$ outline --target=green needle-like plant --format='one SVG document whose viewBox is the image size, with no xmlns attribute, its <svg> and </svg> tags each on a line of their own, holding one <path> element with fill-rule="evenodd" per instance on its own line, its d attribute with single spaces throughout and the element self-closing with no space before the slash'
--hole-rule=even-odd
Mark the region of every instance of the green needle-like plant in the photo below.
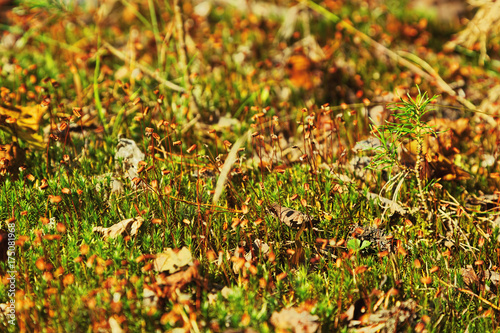
<svg viewBox="0 0 500 333">
<path fill-rule="evenodd" d="M 429 98 L 426 92 L 422 94 L 418 86 L 418 96 L 414 99 L 408 94 L 406 99 L 402 98 L 389 109 L 393 111 L 393 115 L 397 122 L 386 121 L 384 125 L 377 127 L 371 125 L 372 133 L 381 141 L 381 146 L 377 148 L 377 155 L 373 158 L 370 168 L 380 168 L 384 169 L 397 167 L 403 171 L 399 173 L 388 182 L 391 186 L 400 180 L 400 184 L 410 172 L 416 178 L 421 206 L 427 213 L 429 211 L 425 194 L 426 187 L 420 171 L 423 165 L 423 161 L 424 155 L 423 150 L 424 140 L 426 136 L 435 133 L 432 127 L 428 126 L 422 119 L 425 114 L 432 110 L 427 108 L 429 104 L 439 96 Z M 403 146 L 404 143 L 410 143 L 416 141 L 416 149 L 415 164 L 412 169 L 403 164 L 398 156 L 398 148 Z"/>
</svg>

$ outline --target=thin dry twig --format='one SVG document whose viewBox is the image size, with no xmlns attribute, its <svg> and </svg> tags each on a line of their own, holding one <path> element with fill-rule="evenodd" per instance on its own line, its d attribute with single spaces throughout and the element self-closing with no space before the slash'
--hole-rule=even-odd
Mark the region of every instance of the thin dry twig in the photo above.
<svg viewBox="0 0 500 333">
<path fill-rule="evenodd" d="M 417 74 L 424 78 L 432 81 L 433 80 L 432 76 L 427 73 L 412 63 L 398 55 L 397 53 L 385 47 L 381 44 L 377 42 L 345 21 L 342 20 L 337 16 L 327 10 L 321 6 L 308 0 L 307 5 L 313 10 L 324 16 L 332 21 L 337 23 L 347 31 L 359 37 L 368 44 L 375 49 L 379 51 L 387 56 L 394 61 L 408 68 Z"/>
<path fill-rule="evenodd" d="M 192 90 L 192 84 L 190 75 L 189 71 L 187 51 L 186 47 L 185 36 L 184 23 L 182 19 L 182 11 L 181 2 L 178 0 L 174 0 L 174 4 L 173 6 L 174 12 L 174 16 L 175 28 L 177 35 L 177 48 L 179 60 L 178 65 L 184 76 L 186 89 L 189 94 L 190 107 L 195 115 L 199 114 L 198 102 L 195 97 Z"/>
<path fill-rule="evenodd" d="M 133 64 L 138 68 L 144 73 L 169 88 L 175 91 L 182 92 L 186 90 L 180 86 L 165 79 L 159 76 L 159 73 L 153 71 L 144 65 L 138 63 Z M 103 45 L 106 48 L 115 56 L 123 61 L 128 64 L 130 60 L 127 56 L 107 42 L 104 42 Z"/>
<path fill-rule="evenodd" d="M 404 51 L 397 51 L 398 54 L 412 60 L 413 61 L 418 64 L 430 74 L 435 80 L 441 90 L 447 93 L 452 96 L 456 97 L 457 101 L 458 101 L 467 108 L 471 110 L 477 110 L 476 106 L 471 102 L 465 98 L 457 94 L 446 81 L 443 80 L 440 75 L 436 72 L 432 66 L 425 61 L 414 54 Z M 496 122 L 495 119 L 487 114 L 482 113 L 478 113 L 480 117 L 481 117 L 493 126 L 496 126 Z"/>
<path fill-rule="evenodd" d="M 500 307 L 494 304 L 480 296 L 471 291 L 470 290 L 454 286 L 438 278 L 436 279 L 446 286 L 450 288 L 454 288 L 461 292 L 468 294 L 477 298 L 486 304 L 487 304 L 493 308 L 498 311 L 500 311 Z"/>
<path fill-rule="evenodd" d="M 310 1 L 306 2 L 310 8 L 343 27 L 347 31 L 361 38 L 365 42 L 378 51 L 387 56 L 392 60 L 409 69 L 413 72 L 432 82 L 436 82 L 441 90 L 451 95 L 456 97 L 459 102 L 471 110 L 476 110 L 476 106 L 465 98 L 457 94 L 439 75 L 430 65 L 415 55 L 402 51 L 395 52 L 387 48 L 374 40 L 351 25 L 319 5 Z M 496 126 L 496 123 L 492 116 L 480 113 L 480 116 L 489 123 Z M 426 71 L 423 70 L 402 56 L 409 58 L 416 63 L 423 67 Z"/>
</svg>

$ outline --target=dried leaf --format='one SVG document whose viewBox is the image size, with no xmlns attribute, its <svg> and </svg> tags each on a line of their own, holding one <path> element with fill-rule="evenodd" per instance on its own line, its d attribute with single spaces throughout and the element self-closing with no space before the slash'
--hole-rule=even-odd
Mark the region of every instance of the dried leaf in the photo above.
<svg viewBox="0 0 500 333">
<path fill-rule="evenodd" d="M 349 331 L 361 333 L 370 332 L 395 332 L 406 331 L 407 325 L 412 325 L 416 318 L 417 303 L 412 299 L 408 300 L 403 302 L 398 302 L 390 309 L 380 309 L 375 312 L 370 312 L 364 300 L 361 302 L 357 301 L 343 316 L 349 320 L 349 327 L 360 326 L 357 328 Z M 360 310 L 354 315 L 356 306 Z"/>
<path fill-rule="evenodd" d="M 180 271 L 170 275 L 168 275 L 165 273 L 161 273 L 157 278 L 157 283 L 160 288 L 162 288 L 162 292 L 166 297 L 171 298 L 177 289 L 182 289 L 188 284 L 198 279 L 198 270 L 199 262 L 195 261 L 190 267 L 183 271 Z"/>
<path fill-rule="evenodd" d="M 138 166 L 140 161 L 144 160 L 145 156 L 134 141 L 129 139 L 124 138 L 120 138 L 117 147 L 117 151 L 115 155 L 115 163 L 122 159 L 122 165 L 121 169 L 118 163 L 117 168 L 122 170 L 128 177 L 131 180 L 139 176 L 138 171 Z"/>
<path fill-rule="evenodd" d="M 143 306 L 146 307 L 159 307 L 160 301 L 160 299 L 157 292 L 150 287 L 149 286 L 145 286 L 143 290 Z"/>
<path fill-rule="evenodd" d="M 253 246 L 255 253 L 259 253 L 265 256 L 269 254 L 270 250 L 270 248 L 268 244 L 264 242 L 259 239 L 255 239 Z"/>
<path fill-rule="evenodd" d="M 308 215 L 296 210 L 281 206 L 279 204 L 273 203 L 270 210 L 278 217 L 280 221 L 289 227 L 296 228 L 300 228 L 305 222 L 307 227 L 313 224 L 313 225 L 317 223 L 317 221 L 313 219 Z"/>
<path fill-rule="evenodd" d="M 453 149 L 459 142 L 469 131 L 470 127 L 468 118 L 461 118 L 454 121 L 444 118 L 439 118 L 428 121 L 427 125 L 432 127 L 437 134 L 435 135 L 429 135 L 425 137 L 424 148 L 423 147 L 424 152 L 433 153 L 439 153 L 448 157 L 457 153 Z"/>
<path fill-rule="evenodd" d="M 470 289 L 479 288 L 482 292 L 486 286 L 486 290 L 496 293 L 498 289 L 498 285 L 500 282 L 500 273 L 490 270 L 478 271 L 478 273 L 475 272 L 472 265 L 467 265 L 466 268 L 461 268 L 460 273 L 462 276 L 464 282 Z M 489 288 L 485 282 L 487 281 L 491 281 Z"/>
<path fill-rule="evenodd" d="M 436 178 L 442 178 L 449 181 L 452 180 L 466 180 L 471 178 L 471 176 L 468 172 L 457 166 L 451 161 L 442 155 L 437 153 L 434 157 L 427 158 L 427 162 L 429 163 L 431 172 L 431 177 Z"/>
<path fill-rule="evenodd" d="M 392 235 L 387 235 L 384 230 L 374 227 L 362 226 L 355 224 L 349 232 L 350 236 L 347 240 L 354 238 L 358 239 L 362 242 L 364 241 L 368 241 L 372 244 L 376 244 L 377 246 L 376 252 L 381 251 L 387 251 L 392 252 L 391 243 Z M 372 250 L 376 250 L 371 245 Z M 355 237 L 351 236 L 354 235 Z"/>
<path fill-rule="evenodd" d="M 169 247 L 165 252 L 157 254 L 156 258 L 154 262 L 154 269 L 159 272 L 168 271 L 170 272 L 170 274 L 174 273 L 186 266 L 193 266 L 193 259 L 191 253 L 187 247 L 184 247 L 177 252 Z"/>
<path fill-rule="evenodd" d="M 270 321 L 275 327 L 277 332 L 289 332 L 289 331 L 297 333 L 311 333 L 316 332 L 319 327 L 318 321 L 319 317 L 315 315 L 311 315 L 309 312 L 299 308 L 291 308 L 287 309 L 283 309 L 279 312 L 274 312 L 271 317 Z"/>
<path fill-rule="evenodd" d="M 143 217 L 136 217 L 134 218 L 127 219 L 115 224 L 108 228 L 98 226 L 93 228 L 93 231 L 103 234 L 105 240 L 109 238 L 115 238 L 120 235 L 127 234 L 131 236 L 135 236 L 137 234 L 138 230 L 144 221 Z"/>
<path fill-rule="evenodd" d="M 0 126 L 6 128 L 16 136 L 26 141 L 32 148 L 43 149 L 44 145 L 43 138 L 38 132 L 43 114 L 46 109 L 40 105 L 21 107 L 17 107 L 9 105 L 0 105 Z M 16 120 L 13 123 L 12 120 Z"/>
<path fill-rule="evenodd" d="M 367 193 L 366 197 L 371 200 L 377 201 L 385 207 L 383 208 L 388 208 L 391 212 L 392 213 L 396 212 L 400 214 L 401 215 L 405 215 L 409 212 L 406 209 L 396 202 L 392 200 L 371 192 L 370 192 L 368 193 Z"/>
</svg>

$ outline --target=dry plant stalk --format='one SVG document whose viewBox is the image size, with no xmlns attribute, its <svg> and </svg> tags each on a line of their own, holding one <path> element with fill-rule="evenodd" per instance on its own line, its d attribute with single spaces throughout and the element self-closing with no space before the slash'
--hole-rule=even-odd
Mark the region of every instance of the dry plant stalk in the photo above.
<svg viewBox="0 0 500 333">
<path fill-rule="evenodd" d="M 175 29 L 177 33 L 177 45 L 179 61 L 178 64 L 184 76 L 185 80 L 185 86 L 187 91 L 189 95 L 190 103 L 190 108 L 195 116 L 199 114 L 199 107 L 192 90 L 192 85 L 190 76 L 188 63 L 187 50 L 185 40 L 185 36 L 184 23 L 182 19 L 182 3 L 178 0 L 174 0 L 174 15 Z"/>
<path fill-rule="evenodd" d="M 480 49 L 479 63 L 484 66 L 484 61 L 489 59 L 487 52 L 488 37 L 496 36 L 500 37 L 500 1 L 484 0 L 470 0 L 468 1 L 473 7 L 477 7 L 479 8 L 473 19 L 469 21 L 466 27 L 458 34 L 457 39 L 449 42 L 444 47 L 454 49 L 458 44 L 467 48 L 472 48 L 477 43 L 479 43 Z"/>
<path fill-rule="evenodd" d="M 159 76 L 158 72 L 152 70 L 146 66 L 137 62 L 133 65 L 138 68 L 145 74 L 149 76 L 170 89 L 176 91 L 184 93 L 185 89 L 178 85 Z M 103 45 L 106 48 L 115 56 L 125 62 L 126 64 L 130 64 L 130 59 L 122 52 L 117 49 L 107 42 L 104 42 Z"/>
</svg>

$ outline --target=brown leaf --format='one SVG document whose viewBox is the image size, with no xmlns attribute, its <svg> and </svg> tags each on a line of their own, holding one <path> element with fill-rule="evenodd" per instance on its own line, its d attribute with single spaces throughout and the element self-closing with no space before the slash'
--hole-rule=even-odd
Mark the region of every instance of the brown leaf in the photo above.
<svg viewBox="0 0 500 333">
<path fill-rule="evenodd" d="M 436 152 L 429 150 L 424 146 L 422 151 L 423 163 L 421 170 L 421 177 L 426 178 L 442 178 L 445 180 L 465 180 L 470 178 L 469 173 L 457 166 L 449 159 L 438 151 Z M 402 164 L 408 167 L 413 167 L 416 161 L 417 141 L 413 141 L 408 144 L 403 146 L 400 151 L 400 160 Z"/>
<path fill-rule="evenodd" d="M 142 217 L 136 217 L 134 218 L 127 219 L 115 224 L 108 228 L 98 226 L 93 228 L 93 231 L 103 234 L 105 240 L 109 238 L 115 238 L 120 235 L 127 234 L 134 237 L 137 233 L 144 220 Z"/>
<path fill-rule="evenodd" d="M 406 325 L 411 325 L 416 318 L 417 303 L 413 299 L 409 299 L 406 301 L 397 303 L 390 309 L 380 309 L 375 312 L 371 312 L 367 303 L 363 300 L 356 301 L 344 315 L 344 318 L 349 319 L 349 327 L 357 326 L 356 330 L 351 328 L 350 332 L 394 332 L 405 331 L 409 327 Z"/>
<path fill-rule="evenodd" d="M 167 271 L 171 274 L 176 272 L 186 266 L 193 266 L 193 259 L 191 253 L 187 247 L 183 247 L 183 248 L 177 251 L 170 248 L 168 248 L 165 252 L 157 254 L 154 263 L 154 269 L 159 272 Z"/>
<path fill-rule="evenodd" d="M 318 321 L 319 317 L 315 315 L 312 315 L 308 312 L 303 309 L 294 307 L 293 308 L 283 309 L 279 312 L 274 312 L 271 317 L 270 321 L 275 327 L 277 332 L 311 333 L 316 332 L 319 327 Z"/>
<path fill-rule="evenodd" d="M 199 262 L 195 261 L 188 269 L 169 275 L 165 273 L 161 273 L 157 278 L 157 283 L 160 288 L 162 288 L 163 294 L 169 298 L 171 298 L 175 291 L 175 290 L 184 288 L 188 284 L 198 279 L 198 270 Z"/>
<path fill-rule="evenodd" d="M 364 226 L 359 226 L 358 224 L 354 224 L 349 233 L 350 237 L 347 239 L 354 238 L 358 238 L 361 242 L 366 241 L 371 242 L 370 250 L 374 250 L 374 245 L 378 248 L 377 252 L 380 251 L 387 251 L 391 252 L 393 250 L 391 244 L 392 234 L 386 234 L 385 230 L 374 227 Z"/>
<path fill-rule="evenodd" d="M 273 203 L 271 206 L 271 210 L 279 219 L 283 223 L 290 227 L 295 228 L 300 228 L 306 222 L 306 227 L 311 226 L 309 225 L 314 224 L 318 221 L 312 219 L 310 216 L 299 211 L 295 210 L 285 207 L 278 205 L 280 204 Z"/>
<path fill-rule="evenodd" d="M 466 180 L 471 178 L 470 174 L 464 170 L 457 166 L 450 160 L 441 154 L 438 153 L 433 156 L 427 155 L 426 159 L 430 167 L 431 173 L 431 177 L 436 178 L 442 178 L 445 180 Z"/>
<path fill-rule="evenodd" d="M 466 268 L 461 268 L 460 273 L 466 286 L 472 289 L 473 287 L 479 288 L 482 292 L 486 286 L 486 281 L 491 281 L 491 285 L 486 289 L 496 294 L 498 289 L 498 285 L 500 282 L 500 273 L 491 270 L 487 270 L 475 272 L 472 265 L 467 265 Z"/>
<path fill-rule="evenodd" d="M 454 121 L 443 118 L 438 118 L 436 119 L 432 119 L 426 124 L 432 127 L 435 132 L 437 132 L 436 136 L 430 135 L 425 137 L 424 149 L 426 152 L 439 153 L 448 156 L 456 154 L 453 149 L 459 142 L 469 131 L 469 119 L 465 118 L 461 118 Z"/>
</svg>

